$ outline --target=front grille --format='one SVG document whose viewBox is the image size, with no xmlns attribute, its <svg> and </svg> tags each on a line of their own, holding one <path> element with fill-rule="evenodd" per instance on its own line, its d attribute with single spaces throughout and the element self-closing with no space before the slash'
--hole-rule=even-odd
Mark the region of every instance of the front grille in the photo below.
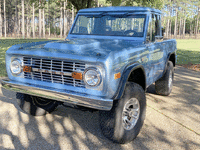
<svg viewBox="0 0 200 150">
<path fill-rule="evenodd" d="M 72 78 L 72 72 L 83 72 L 85 68 L 85 64 L 83 63 L 75 62 L 66 60 L 62 60 L 43 58 L 29 57 L 25 56 L 24 58 L 23 56 L 23 65 L 26 66 L 31 66 L 32 68 L 32 72 L 24 72 L 24 78 L 29 79 L 42 81 L 47 82 L 56 83 L 73 86 L 76 87 L 85 87 L 85 85 L 83 81 Z"/>
</svg>

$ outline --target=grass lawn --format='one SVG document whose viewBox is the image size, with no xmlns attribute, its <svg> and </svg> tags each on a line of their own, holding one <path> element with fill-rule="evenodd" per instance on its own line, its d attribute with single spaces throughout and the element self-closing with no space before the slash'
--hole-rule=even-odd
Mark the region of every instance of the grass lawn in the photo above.
<svg viewBox="0 0 200 150">
<path fill-rule="evenodd" d="M 177 64 L 189 64 L 187 63 L 194 64 L 200 64 L 200 40 L 191 39 L 187 39 L 185 40 L 177 40 Z M 1 39 L 0 42 L 0 77 L 5 76 L 6 76 L 5 63 L 5 53 L 7 49 L 13 45 L 22 43 L 33 42 L 44 41 L 48 41 L 44 39 Z"/>
<path fill-rule="evenodd" d="M 189 39 L 185 40 L 177 40 L 177 64 L 200 64 L 200 40 L 198 39 L 199 40 L 193 39 Z"/>
</svg>

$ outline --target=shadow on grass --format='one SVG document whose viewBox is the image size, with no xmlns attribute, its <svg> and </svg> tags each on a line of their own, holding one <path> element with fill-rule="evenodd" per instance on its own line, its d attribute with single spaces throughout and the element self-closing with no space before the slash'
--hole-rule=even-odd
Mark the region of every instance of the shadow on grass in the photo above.
<svg viewBox="0 0 200 150">
<path fill-rule="evenodd" d="M 198 51 L 192 51 L 180 49 L 178 49 L 177 52 L 177 64 L 200 64 L 200 50 Z"/>
<path fill-rule="evenodd" d="M 0 42 L 0 48 L 9 47 L 13 45 L 24 43 L 29 43 L 33 42 L 46 41 L 51 40 L 49 39 L 1 39 Z"/>
<path fill-rule="evenodd" d="M 6 77 L 7 75 L 5 63 L 2 63 L 1 61 L 0 66 L 0 77 Z"/>
</svg>

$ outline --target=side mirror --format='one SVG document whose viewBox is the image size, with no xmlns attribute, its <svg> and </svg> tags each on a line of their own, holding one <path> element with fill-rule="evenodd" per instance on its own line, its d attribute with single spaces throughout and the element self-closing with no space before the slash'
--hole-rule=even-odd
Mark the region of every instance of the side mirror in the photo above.
<svg viewBox="0 0 200 150">
<path fill-rule="evenodd" d="M 155 36 L 155 42 L 162 42 L 163 40 L 163 36 Z"/>
</svg>

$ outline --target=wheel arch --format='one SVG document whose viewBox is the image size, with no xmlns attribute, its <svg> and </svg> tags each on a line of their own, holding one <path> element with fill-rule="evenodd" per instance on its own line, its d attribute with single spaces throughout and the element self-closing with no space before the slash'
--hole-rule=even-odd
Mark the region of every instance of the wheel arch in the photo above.
<svg viewBox="0 0 200 150">
<path fill-rule="evenodd" d="M 168 62 L 169 61 L 171 61 L 173 63 L 173 67 L 175 67 L 176 63 L 176 53 L 175 52 L 169 53 L 167 57 L 167 62 L 166 60 L 164 72 L 165 73 L 167 68 Z"/>
<path fill-rule="evenodd" d="M 124 90 L 126 86 L 127 81 L 132 82 L 134 82 L 140 85 L 144 90 L 145 92 L 146 90 L 146 77 L 144 68 L 141 64 L 137 63 L 133 63 L 135 64 L 131 64 L 126 67 L 123 72 L 122 77 L 119 84 L 117 91 L 113 98 L 114 100 L 119 99 L 122 97 Z"/>
</svg>

